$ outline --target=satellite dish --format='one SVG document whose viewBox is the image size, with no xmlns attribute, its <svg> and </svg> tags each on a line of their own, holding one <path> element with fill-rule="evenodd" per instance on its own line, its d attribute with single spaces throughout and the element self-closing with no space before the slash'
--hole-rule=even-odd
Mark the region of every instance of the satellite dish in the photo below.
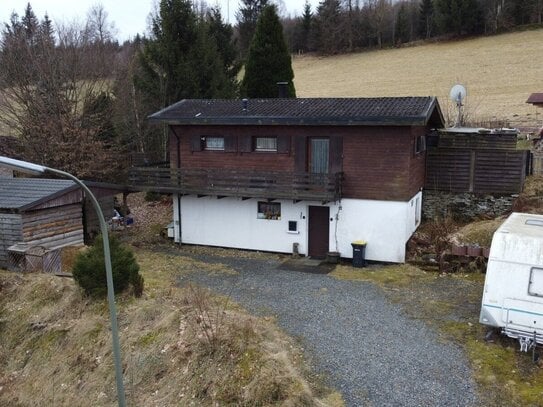
<svg viewBox="0 0 543 407">
<path fill-rule="evenodd" d="M 456 103 L 458 111 L 457 119 L 454 127 L 460 127 L 462 124 L 462 111 L 463 103 L 462 103 L 466 96 L 467 92 L 464 86 L 460 84 L 456 84 L 451 88 L 449 96 L 452 101 Z"/>
<path fill-rule="evenodd" d="M 451 88 L 450 93 L 450 99 L 460 105 L 465 98 L 467 94 L 466 90 L 464 86 L 460 84 L 456 84 Z"/>
</svg>

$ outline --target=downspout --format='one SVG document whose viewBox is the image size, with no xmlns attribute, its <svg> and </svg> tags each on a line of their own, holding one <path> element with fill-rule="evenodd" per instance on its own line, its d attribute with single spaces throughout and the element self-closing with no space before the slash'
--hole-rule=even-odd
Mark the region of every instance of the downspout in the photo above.
<svg viewBox="0 0 543 407">
<path fill-rule="evenodd" d="M 176 165 L 178 170 L 180 170 L 181 161 L 180 154 L 180 139 L 174 127 L 170 127 L 176 139 Z M 178 192 L 177 203 L 178 223 L 178 236 L 179 244 L 183 243 L 182 242 L 181 235 L 181 197 L 179 193 Z"/>
</svg>

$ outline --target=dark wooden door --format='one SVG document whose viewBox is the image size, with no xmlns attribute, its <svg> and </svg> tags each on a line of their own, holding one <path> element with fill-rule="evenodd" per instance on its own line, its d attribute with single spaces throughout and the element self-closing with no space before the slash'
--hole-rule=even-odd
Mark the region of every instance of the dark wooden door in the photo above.
<svg viewBox="0 0 543 407">
<path fill-rule="evenodd" d="M 324 258 L 329 250 L 329 207 L 309 206 L 309 212 L 308 251 L 309 256 L 317 258 Z"/>
</svg>

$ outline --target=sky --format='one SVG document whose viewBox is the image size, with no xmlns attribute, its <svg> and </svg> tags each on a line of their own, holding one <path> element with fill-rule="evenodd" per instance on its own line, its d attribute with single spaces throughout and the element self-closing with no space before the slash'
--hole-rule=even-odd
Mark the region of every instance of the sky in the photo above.
<svg viewBox="0 0 543 407">
<path fill-rule="evenodd" d="M 147 18 L 152 9 L 155 0 L 26 0 L 0 0 L 0 21 L 3 23 L 8 21 L 12 12 L 22 15 L 29 1 L 36 16 L 41 20 L 46 12 L 54 22 L 69 22 L 75 20 L 84 21 L 87 12 L 91 6 L 99 3 L 103 4 L 110 20 L 114 22 L 118 33 L 118 39 L 122 41 L 134 37 L 136 33 L 144 33 L 147 29 Z M 235 23 L 235 13 L 239 7 L 239 0 L 206 0 L 210 6 L 219 5 L 225 21 L 228 9 L 230 23 Z M 292 15 L 301 14 L 305 0 L 279 0 L 283 5 L 283 13 Z M 310 0 L 310 4 L 315 8 L 319 0 Z"/>
</svg>

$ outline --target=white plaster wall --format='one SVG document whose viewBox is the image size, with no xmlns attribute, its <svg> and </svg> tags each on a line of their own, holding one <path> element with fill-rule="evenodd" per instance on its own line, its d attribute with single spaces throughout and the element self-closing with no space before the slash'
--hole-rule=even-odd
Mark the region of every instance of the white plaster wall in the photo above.
<svg viewBox="0 0 543 407">
<path fill-rule="evenodd" d="M 174 194 L 172 199 L 173 209 L 174 232 L 174 242 L 179 243 L 181 242 L 181 236 L 180 231 L 181 233 L 180 224 L 180 214 L 178 208 L 179 208 L 179 204 L 180 196 L 176 194 Z"/>
<path fill-rule="evenodd" d="M 289 200 L 277 200 L 281 205 L 281 220 L 257 219 L 257 199 L 242 200 L 238 198 L 227 198 L 184 196 L 181 199 L 181 241 L 185 243 L 290 253 L 294 242 L 299 243 L 299 254 L 307 254 L 308 240 L 308 206 L 321 206 L 321 203 L 304 201 L 296 203 Z M 352 242 L 358 240 L 367 241 L 366 258 L 370 260 L 403 263 L 405 259 L 405 244 L 418 225 L 416 221 L 420 216 L 422 193 L 419 193 L 408 202 L 344 199 L 340 202 L 326 204 L 330 207 L 330 216 L 329 251 L 339 251 L 342 258 L 352 258 Z M 298 234 L 293 234 L 288 232 L 288 220 L 298 221 Z M 174 196 L 174 229 L 177 237 L 177 202 Z M 419 206 L 415 201 L 419 197 Z"/>
<path fill-rule="evenodd" d="M 306 217 L 307 204 L 302 202 L 295 204 L 291 201 L 279 200 L 273 202 L 281 202 L 281 219 L 277 220 L 257 219 L 257 199 L 242 200 L 238 198 L 226 198 L 183 196 L 181 200 L 181 234 L 183 243 L 198 244 L 288 253 L 292 253 L 293 242 L 299 243 L 299 251 L 302 255 L 307 253 Z M 288 220 L 298 221 L 298 234 L 288 233 Z"/>
<path fill-rule="evenodd" d="M 410 202 L 343 199 L 341 203 L 341 211 L 336 204 L 333 212 L 337 214 L 337 249 L 340 253 L 341 257 L 352 258 L 352 241 L 363 240 L 367 242 L 366 251 L 366 259 L 371 260 L 401 263 L 405 261 L 405 245 L 411 233 L 407 232 L 411 229 L 410 220 L 414 221 L 414 217 L 409 216 Z M 331 245 L 336 243 L 335 225 L 331 233 Z"/>
</svg>

